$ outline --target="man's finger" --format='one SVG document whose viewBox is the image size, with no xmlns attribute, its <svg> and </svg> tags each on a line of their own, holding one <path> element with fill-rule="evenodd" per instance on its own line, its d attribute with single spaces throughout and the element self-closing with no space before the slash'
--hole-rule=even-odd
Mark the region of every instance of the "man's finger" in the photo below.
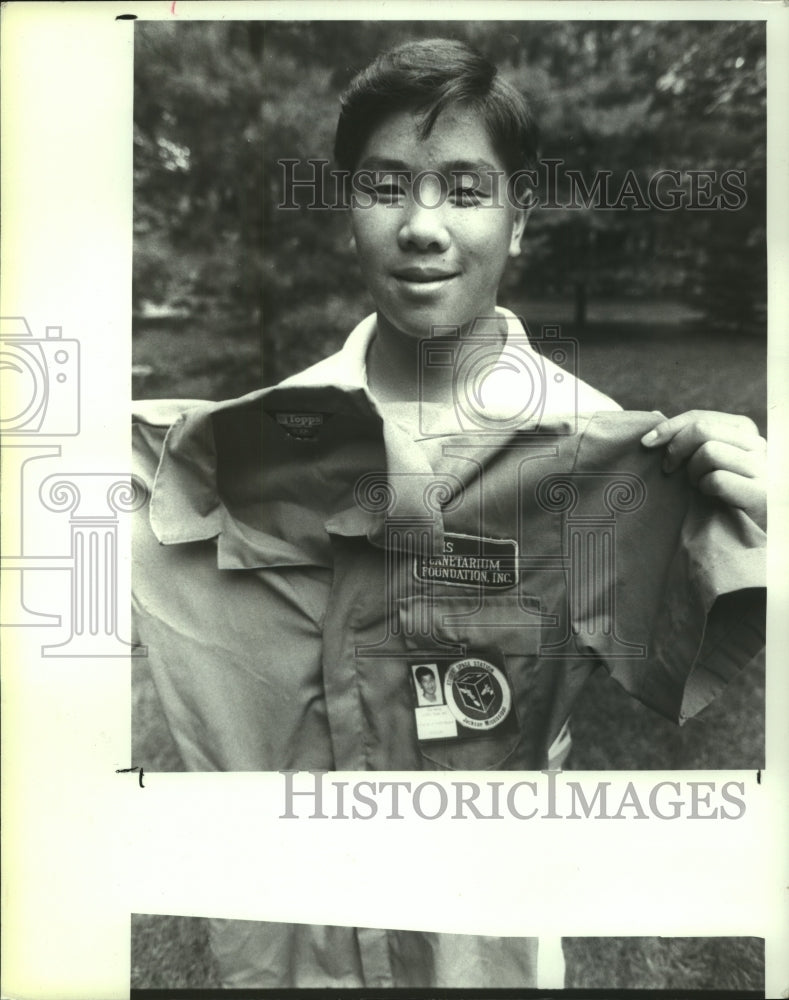
<svg viewBox="0 0 789 1000">
<path fill-rule="evenodd" d="M 693 485 L 697 485 L 703 476 L 715 470 L 728 471 L 747 478 L 754 479 L 764 475 L 765 467 L 764 454 L 756 450 L 746 450 L 723 441 L 705 441 L 690 457 L 687 467 L 689 479 Z"/>
<path fill-rule="evenodd" d="M 742 415 L 712 411 L 692 410 L 660 422 L 650 431 L 642 437 L 641 442 L 644 446 L 655 448 L 662 446 L 671 440 L 680 432 L 692 425 L 700 425 L 724 427 L 732 430 L 739 435 L 747 436 L 751 435 L 758 436 L 758 429 L 755 423 L 749 418 Z M 726 440 L 730 436 L 724 432 Z"/>
<path fill-rule="evenodd" d="M 766 444 L 750 420 L 738 418 L 734 421 L 706 420 L 686 424 L 676 431 L 673 436 L 663 441 L 665 449 L 664 471 L 669 472 L 674 471 L 699 448 L 709 442 L 721 442 L 745 451 L 766 451 Z"/>
<path fill-rule="evenodd" d="M 706 495 L 715 497 L 732 506 L 743 510 L 762 530 L 766 530 L 766 504 L 763 486 L 759 480 L 747 478 L 726 470 L 715 470 L 701 477 L 698 483 L 698 489 Z"/>
</svg>

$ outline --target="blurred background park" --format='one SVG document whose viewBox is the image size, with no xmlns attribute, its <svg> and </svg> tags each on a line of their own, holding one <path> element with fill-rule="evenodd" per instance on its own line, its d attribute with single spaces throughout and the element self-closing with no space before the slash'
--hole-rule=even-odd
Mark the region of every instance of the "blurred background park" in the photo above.
<svg viewBox="0 0 789 1000">
<path fill-rule="evenodd" d="M 547 322 L 578 340 L 579 375 L 627 407 L 675 413 L 695 407 L 749 414 L 766 432 L 765 36 L 762 22 L 561 22 L 515 21 L 457 22 L 219 22 L 137 22 L 135 40 L 133 375 L 135 397 L 226 398 L 273 383 L 336 350 L 357 321 L 371 310 L 341 211 L 281 210 L 283 175 L 278 160 L 330 159 L 340 92 L 352 75 L 382 49 L 408 38 L 440 36 L 465 38 L 492 58 L 506 77 L 530 96 L 541 128 L 541 156 L 580 171 L 589 185 L 597 171 L 610 171 L 615 192 L 631 172 L 642 192 L 658 170 L 678 170 L 687 193 L 692 171 L 744 171 L 747 199 L 735 209 L 643 209 L 634 198 L 621 210 L 537 207 L 529 217 L 523 254 L 506 273 L 499 301 L 523 317 L 534 334 Z M 594 677 L 574 720 L 574 769 L 759 768 L 763 763 L 764 674 L 761 661 L 752 664 L 702 716 L 679 728 L 639 705 L 602 677 Z M 163 723 L 153 688 L 140 660 L 134 695 L 134 761 L 151 771 L 183 768 Z M 193 960 L 188 949 L 202 946 L 187 927 L 164 936 L 139 924 L 136 985 L 172 985 Z M 745 942 L 738 949 L 719 948 L 694 980 L 683 949 L 672 960 L 687 971 L 670 985 L 759 987 L 761 944 Z M 597 952 L 579 944 L 570 956 L 572 985 L 607 986 Z M 665 953 L 651 944 L 626 961 L 641 970 L 641 982 L 616 980 L 622 986 L 667 982 Z M 736 956 L 725 982 L 713 979 L 725 955 Z M 170 983 L 156 976 L 175 962 Z"/>
<path fill-rule="evenodd" d="M 562 324 L 563 333 L 580 339 L 580 375 L 630 408 L 673 410 L 699 406 L 751 413 L 763 427 L 766 287 L 765 210 L 765 34 L 761 22 L 506 22 L 231 21 L 137 23 L 135 41 L 134 371 L 136 396 L 225 398 L 278 381 L 338 348 L 357 320 L 372 310 L 351 248 L 343 211 L 282 210 L 284 175 L 279 159 L 298 159 L 297 176 L 309 176 L 306 160 L 331 157 L 339 94 L 352 75 L 383 48 L 406 39 L 439 35 L 467 39 L 496 62 L 504 76 L 529 96 L 541 127 L 541 158 L 562 161 L 591 184 L 597 172 L 611 171 L 611 190 L 617 192 L 631 171 L 642 193 L 659 170 L 676 170 L 688 195 L 693 171 L 744 171 L 745 203 L 735 209 L 644 209 L 634 196 L 620 209 L 538 208 L 530 214 L 523 254 L 506 273 L 499 301 L 524 317 L 533 333 L 544 323 Z M 706 183 L 713 196 L 721 192 L 719 179 Z"/>
</svg>

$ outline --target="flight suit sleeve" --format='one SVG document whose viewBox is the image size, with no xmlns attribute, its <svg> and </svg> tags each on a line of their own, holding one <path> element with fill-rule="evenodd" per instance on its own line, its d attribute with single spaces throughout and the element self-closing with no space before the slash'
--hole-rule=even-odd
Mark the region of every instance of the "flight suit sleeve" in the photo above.
<svg viewBox="0 0 789 1000">
<path fill-rule="evenodd" d="M 688 512 L 683 523 L 679 547 L 673 559 L 664 600 L 654 638 L 657 663 L 642 694 L 644 701 L 681 723 L 699 713 L 764 648 L 766 603 L 766 535 L 743 511 L 709 500 L 693 489 Z"/>
<path fill-rule="evenodd" d="M 609 664 L 610 673 L 631 695 L 669 719 L 681 724 L 704 709 L 764 647 L 766 595 L 765 534 L 744 512 L 710 500 L 689 486 L 689 505 L 681 525 L 678 542 L 668 562 L 653 617 L 653 626 L 648 638 L 645 662 L 613 661 Z"/>
<path fill-rule="evenodd" d="M 612 632 L 630 641 L 631 656 L 626 644 L 605 643 L 596 628 L 601 662 L 628 693 L 674 722 L 681 723 L 700 712 L 764 648 L 766 595 L 766 533 L 743 512 L 693 488 L 684 470 L 667 475 L 661 471 L 661 458 L 640 446 L 640 437 L 655 415 L 626 413 L 597 414 L 586 429 L 576 469 L 592 481 L 604 469 L 613 486 L 624 475 L 638 485 L 638 500 L 616 515 L 615 581 L 616 623 Z"/>
<path fill-rule="evenodd" d="M 147 502 L 134 515 L 131 619 L 132 641 L 139 654 L 132 660 L 133 718 L 132 732 L 133 758 L 149 770 L 182 771 L 184 767 L 154 682 L 151 658 L 161 657 L 161 652 L 156 643 L 151 644 L 144 616 L 140 615 L 137 594 L 143 574 L 153 572 L 141 553 L 152 540 L 149 522 L 149 504 L 167 431 L 187 406 L 197 401 L 175 400 L 134 401 L 132 416 L 132 467 L 134 476 L 143 484 L 147 494 Z"/>
</svg>

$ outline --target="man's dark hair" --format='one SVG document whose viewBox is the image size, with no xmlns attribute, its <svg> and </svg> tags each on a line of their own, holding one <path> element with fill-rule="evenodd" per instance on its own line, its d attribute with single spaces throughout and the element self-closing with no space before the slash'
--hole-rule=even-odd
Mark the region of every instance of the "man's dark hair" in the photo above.
<svg viewBox="0 0 789 1000">
<path fill-rule="evenodd" d="M 533 166 L 536 159 L 537 129 L 526 99 L 512 86 L 500 77 L 497 69 L 490 61 L 464 42 L 439 38 L 408 42 L 381 54 L 368 66 L 355 76 L 341 97 L 341 110 L 335 138 L 335 159 L 340 169 L 351 173 L 356 169 L 364 146 L 372 132 L 388 115 L 409 110 L 422 115 L 419 134 L 422 139 L 429 136 L 440 114 L 450 105 L 463 104 L 478 111 L 484 120 L 492 143 L 509 173 Z"/>
<path fill-rule="evenodd" d="M 423 678 L 430 677 L 435 679 L 435 675 L 433 671 L 429 667 L 425 666 L 421 666 L 416 669 L 415 674 L 417 681 L 421 682 Z"/>
</svg>

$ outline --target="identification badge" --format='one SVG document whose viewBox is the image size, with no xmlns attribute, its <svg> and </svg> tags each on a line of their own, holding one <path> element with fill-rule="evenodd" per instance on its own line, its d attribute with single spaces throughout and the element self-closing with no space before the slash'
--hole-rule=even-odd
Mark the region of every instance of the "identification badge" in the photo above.
<svg viewBox="0 0 789 1000">
<path fill-rule="evenodd" d="M 318 412 L 275 412 L 276 423 L 281 426 L 290 437 L 299 440 L 313 440 L 317 438 L 319 431 L 323 425 L 327 416 L 332 415 Z"/>
<path fill-rule="evenodd" d="M 463 740 L 502 734 L 517 728 L 511 687 L 504 668 L 486 658 L 468 657 L 451 663 L 421 661 L 410 665 L 411 677 L 416 704 L 414 709 L 417 733 L 419 741 L 446 740 Z"/>
<path fill-rule="evenodd" d="M 497 539 L 446 532 L 444 536 L 444 547 L 442 553 L 424 556 L 420 555 L 415 558 L 414 575 L 423 583 L 437 583 L 458 586 L 481 586 L 489 590 L 508 590 L 517 585 L 518 546 L 514 539 Z"/>
</svg>

